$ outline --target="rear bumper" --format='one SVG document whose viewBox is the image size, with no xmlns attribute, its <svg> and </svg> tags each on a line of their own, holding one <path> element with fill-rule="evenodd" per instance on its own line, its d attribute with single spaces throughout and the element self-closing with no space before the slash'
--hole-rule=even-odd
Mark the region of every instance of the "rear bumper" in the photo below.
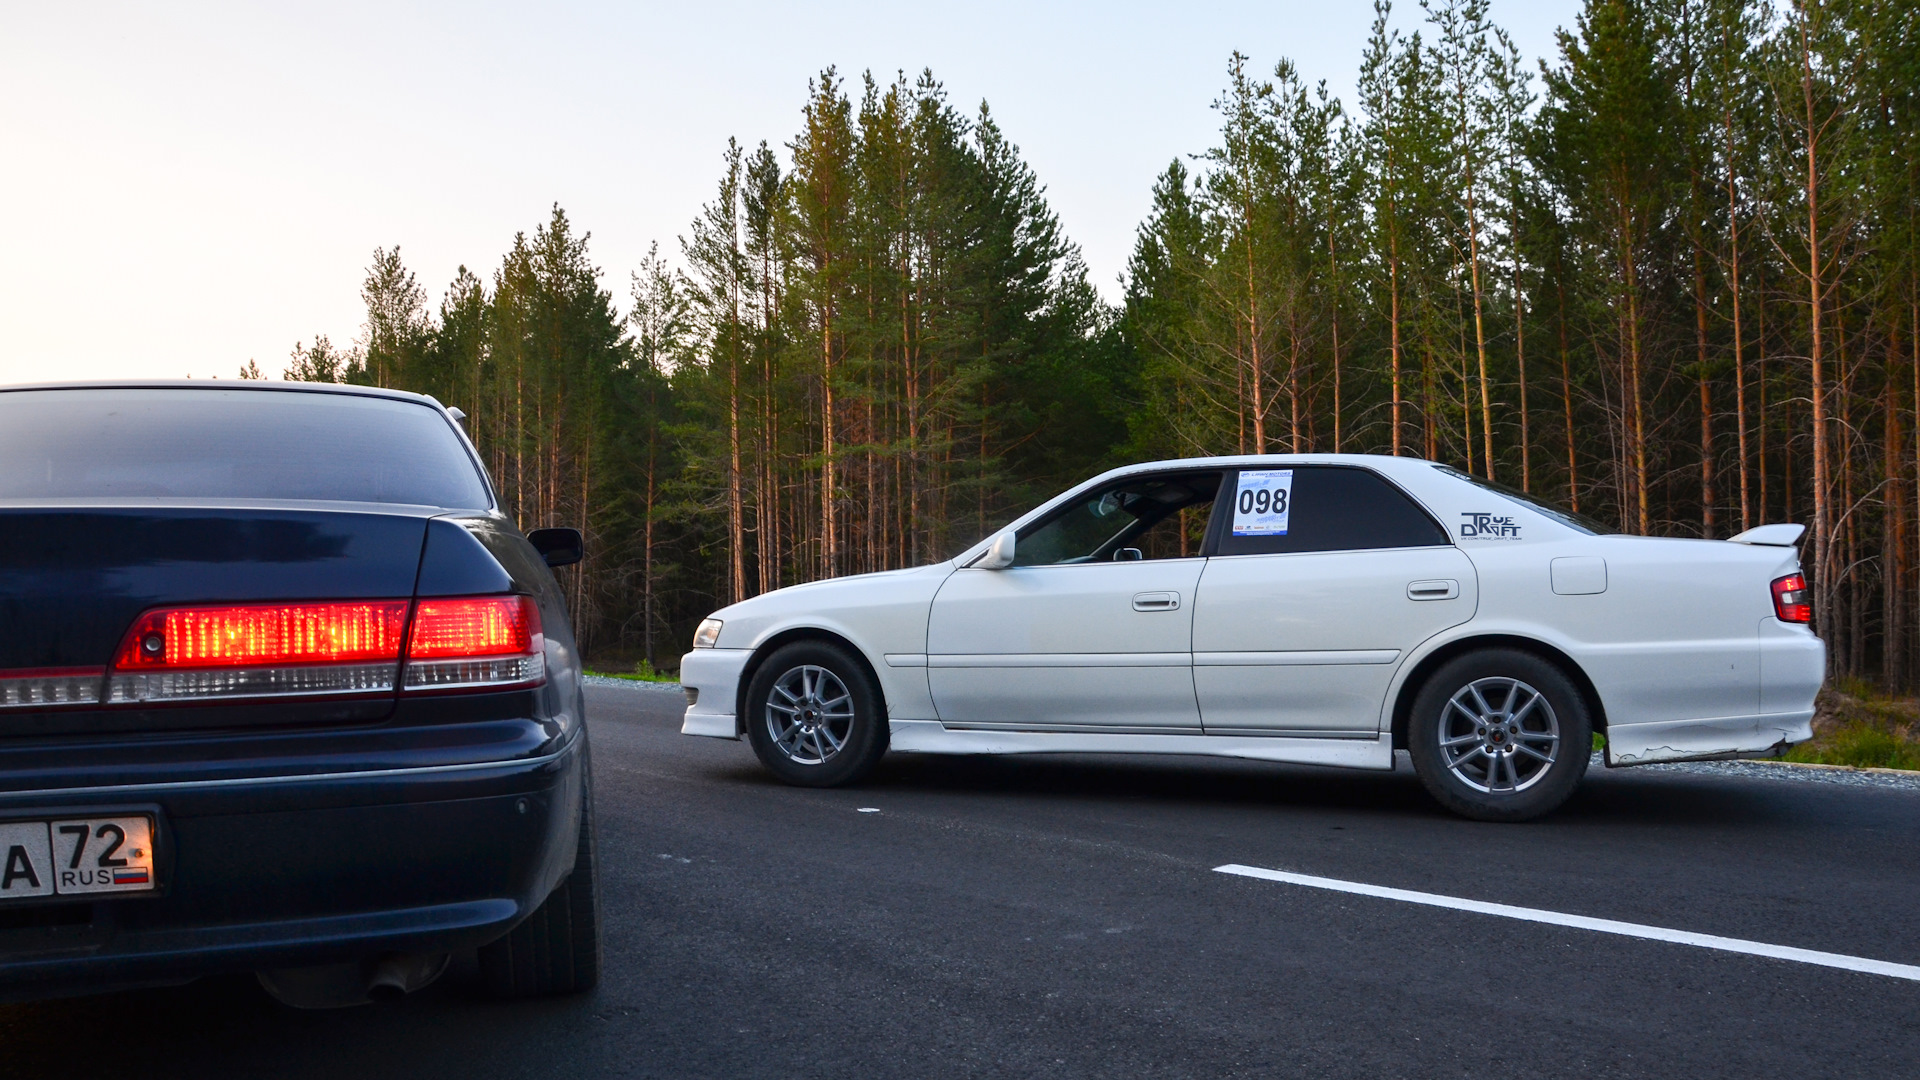
<svg viewBox="0 0 1920 1080">
<path fill-rule="evenodd" d="M 1611 768 L 1673 761 L 1778 757 L 1790 745 L 1811 739 L 1812 708 L 1797 712 L 1608 726 L 1606 737 L 1606 762 Z"/>
<path fill-rule="evenodd" d="M 482 944 L 502 935 L 538 906 L 572 867 L 587 754 L 582 735 L 554 753 L 519 761 L 308 776 L 0 794 L 0 811 L 37 814 L 125 806 L 156 807 L 161 820 L 159 894 L 74 905 L 10 905 L 0 910 L 0 997 L 20 999 L 178 982 L 214 972 L 345 962 L 385 953 L 441 952 Z"/>
</svg>

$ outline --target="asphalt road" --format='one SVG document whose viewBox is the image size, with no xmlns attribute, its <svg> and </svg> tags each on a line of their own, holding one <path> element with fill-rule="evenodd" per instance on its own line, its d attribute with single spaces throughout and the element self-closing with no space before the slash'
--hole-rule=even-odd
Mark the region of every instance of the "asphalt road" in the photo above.
<svg viewBox="0 0 1920 1080">
<path fill-rule="evenodd" d="M 402 1002 L 324 1013 L 288 1011 L 240 976 L 169 990 L 0 1007 L 0 1076 L 431 1078 L 656 1076 L 769 1077 L 1107 1076 L 1160 1077 L 1912 1076 L 1920 1073 L 1920 982 L 1233 877 L 1211 868 L 1234 863 L 1916 964 L 1920 954 L 1920 792 L 1734 776 L 1596 770 L 1570 805 L 1546 821 L 1516 827 L 1465 822 L 1436 810 L 1410 774 L 1358 774 L 1195 759 L 889 757 L 875 781 L 856 790 L 802 791 L 771 782 L 745 745 L 678 735 L 678 694 L 655 688 L 590 688 L 607 930 L 607 978 L 592 996 L 523 1004 L 485 1002 L 462 970 Z"/>
</svg>

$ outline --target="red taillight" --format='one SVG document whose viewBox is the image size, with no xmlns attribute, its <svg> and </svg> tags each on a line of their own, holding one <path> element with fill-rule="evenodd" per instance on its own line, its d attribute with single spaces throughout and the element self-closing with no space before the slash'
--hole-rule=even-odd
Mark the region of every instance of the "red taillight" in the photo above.
<svg viewBox="0 0 1920 1080">
<path fill-rule="evenodd" d="M 105 699 L 108 704 L 270 697 L 356 695 L 393 692 L 410 603 L 407 599 L 188 607 L 154 610 L 141 616 L 124 639 L 107 682 Z"/>
<path fill-rule="evenodd" d="M 405 659 L 405 690 L 495 689 L 539 683 L 544 677 L 544 642 L 537 608 L 529 597 L 516 596 L 298 603 L 168 608 L 143 613 L 125 638 L 106 681 L 105 701 L 110 704 L 218 699 L 393 693 Z M 41 682 L 0 687 L 0 705 L 87 702 L 78 689 Z"/>
<path fill-rule="evenodd" d="M 1775 579 L 1770 585 L 1777 618 L 1785 622 L 1811 624 L 1813 611 L 1805 579 L 1799 572 Z"/>
<path fill-rule="evenodd" d="M 483 688 L 535 683 L 544 678 L 544 642 L 538 609 L 531 597 L 517 595 L 419 600 L 408 645 L 404 687 L 409 690 Z"/>
<path fill-rule="evenodd" d="M 407 654 L 411 660 L 527 653 L 531 648 L 533 634 L 540 632 L 537 610 L 527 596 L 419 600 Z"/>
<path fill-rule="evenodd" d="M 398 660 L 405 629 L 408 601 L 387 601 L 309 603 L 168 609 L 150 612 L 138 619 L 123 644 L 113 666 L 120 671 L 284 666 Z"/>
</svg>

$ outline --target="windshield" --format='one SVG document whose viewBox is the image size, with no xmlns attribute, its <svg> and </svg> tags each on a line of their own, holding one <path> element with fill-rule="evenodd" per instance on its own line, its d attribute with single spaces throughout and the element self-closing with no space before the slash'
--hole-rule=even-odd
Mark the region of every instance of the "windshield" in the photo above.
<svg viewBox="0 0 1920 1080">
<path fill-rule="evenodd" d="M 488 509 L 491 499 L 477 466 L 445 416 L 424 403 L 372 396 L 318 392 L 172 388 L 80 388 L 0 392 L 0 499 L 93 498 L 256 499 L 402 503 L 458 509 Z"/>
<path fill-rule="evenodd" d="M 1572 529 L 1590 535 L 1614 535 L 1618 530 L 1585 516 L 1549 503 L 1531 495 L 1495 482 L 1476 477 L 1445 465 L 1435 465 L 1437 470 L 1499 495 L 1549 517 Z"/>
</svg>

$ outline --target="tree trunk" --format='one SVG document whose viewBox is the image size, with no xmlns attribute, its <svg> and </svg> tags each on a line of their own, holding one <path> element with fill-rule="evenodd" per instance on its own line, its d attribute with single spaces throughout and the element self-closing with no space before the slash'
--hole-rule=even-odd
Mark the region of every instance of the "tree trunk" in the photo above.
<svg viewBox="0 0 1920 1080">
<path fill-rule="evenodd" d="M 1697 381 L 1700 411 L 1700 485 L 1702 538 L 1715 538 L 1715 525 L 1713 477 L 1712 410 L 1708 369 L 1708 312 L 1705 294 L 1705 277 L 1700 248 L 1697 243 L 1693 248 L 1692 263 L 1694 293 Z"/>
</svg>

